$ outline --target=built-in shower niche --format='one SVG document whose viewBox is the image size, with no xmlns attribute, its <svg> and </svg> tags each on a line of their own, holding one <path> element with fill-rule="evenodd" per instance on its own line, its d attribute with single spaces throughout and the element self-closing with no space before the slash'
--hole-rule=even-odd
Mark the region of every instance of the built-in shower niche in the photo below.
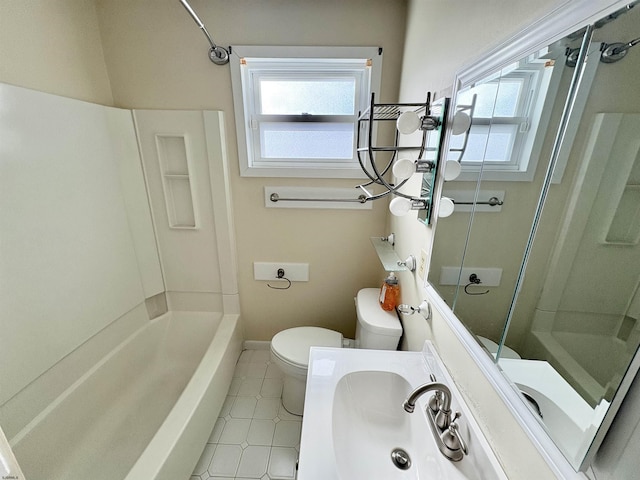
<svg viewBox="0 0 640 480">
<path fill-rule="evenodd" d="M 198 225 L 190 174 L 188 152 L 184 135 L 155 135 L 157 153 L 159 161 L 167 215 L 170 228 L 177 229 L 196 229 Z"/>
</svg>

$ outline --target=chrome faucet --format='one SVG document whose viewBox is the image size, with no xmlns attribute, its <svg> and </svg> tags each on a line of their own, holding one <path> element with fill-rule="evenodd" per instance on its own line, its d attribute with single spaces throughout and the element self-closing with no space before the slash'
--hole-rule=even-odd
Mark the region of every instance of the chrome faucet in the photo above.
<svg viewBox="0 0 640 480">
<path fill-rule="evenodd" d="M 435 414 L 436 425 L 442 430 L 449 427 L 451 420 L 451 412 L 450 408 L 451 400 L 451 393 L 448 387 L 441 383 L 433 381 L 433 382 L 421 385 L 412 392 L 403 404 L 404 410 L 409 413 L 413 413 L 417 399 L 425 393 L 434 391 L 435 393 L 429 402 L 429 407 Z"/>
<path fill-rule="evenodd" d="M 427 415 L 428 421 L 440 451 L 448 458 L 453 461 L 460 461 L 468 452 L 467 446 L 459 432 L 456 420 L 462 415 L 457 411 L 452 419 L 450 407 L 451 405 L 451 392 L 449 388 L 442 383 L 436 381 L 435 377 L 431 375 L 431 382 L 420 386 L 413 390 L 403 404 L 403 409 L 409 413 L 414 413 L 416 403 L 418 398 L 425 393 L 434 391 L 434 395 L 428 400 Z"/>
</svg>

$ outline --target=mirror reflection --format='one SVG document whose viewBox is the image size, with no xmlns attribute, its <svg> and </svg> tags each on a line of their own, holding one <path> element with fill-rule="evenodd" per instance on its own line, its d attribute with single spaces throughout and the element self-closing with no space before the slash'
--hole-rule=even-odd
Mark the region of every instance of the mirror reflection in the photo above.
<svg viewBox="0 0 640 480">
<path fill-rule="evenodd" d="M 478 340 L 499 360 L 499 365 L 522 393 L 523 399 L 575 468 L 579 468 L 640 344 L 640 140 L 640 94 L 637 79 L 640 73 L 640 48 L 632 41 L 640 36 L 640 8 L 628 8 L 597 23 L 581 57 L 577 56 L 586 31 L 580 31 L 504 67 L 462 85 L 455 96 L 455 107 L 473 105 L 473 121 L 468 135 L 451 136 L 449 158 L 460 160 L 462 172 L 458 179 L 444 184 L 443 195 L 456 199 L 455 214 L 437 224 L 429 280 Z M 566 120 L 566 131 L 562 143 L 556 143 L 556 136 Z M 541 193 L 547 193 L 542 209 L 538 209 Z M 504 203 L 490 205 L 492 197 Z M 569 96 L 572 108 L 564 108 Z M 623 55 L 614 49 L 625 48 Z"/>
</svg>

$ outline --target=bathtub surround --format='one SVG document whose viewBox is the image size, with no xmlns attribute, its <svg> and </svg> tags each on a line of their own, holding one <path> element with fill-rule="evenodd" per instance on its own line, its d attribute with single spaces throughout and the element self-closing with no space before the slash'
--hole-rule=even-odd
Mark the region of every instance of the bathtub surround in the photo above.
<svg viewBox="0 0 640 480">
<path fill-rule="evenodd" d="M 1 84 L 0 91 L 3 106 L 0 120 L 3 139 L 0 185 L 2 209 L 0 219 L 3 246 L 2 267 L 3 343 L 0 349 L 0 382 L 3 386 L 0 401 L 4 403 L 70 353 L 151 296 L 164 290 L 154 243 L 144 243 L 154 236 L 145 202 L 132 197 L 131 178 L 142 180 L 131 116 L 129 112 Z M 127 209 L 127 204 L 136 204 L 137 210 Z M 129 183 L 121 183 L 121 172 Z"/>
<path fill-rule="evenodd" d="M 0 228 L 3 244 L 1 290 L 3 336 L 0 345 L 0 423 L 28 479 L 61 479 L 86 477 L 175 479 L 190 474 L 209 436 L 228 389 L 243 338 L 239 315 L 234 246 L 224 144 L 222 112 L 154 112 L 135 116 L 139 131 L 135 132 L 133 113 L 0 83 L 0 129 L 3 140 L 0 161 Z M 184 268 L 194 246 L 187 241 L 165 242 L 168 220 L 167 210 L 156 206 L 174 191 L 150 189 L 151 210 L 144 185 L 154 182 L 148 162 L 144 178 L 137 142 L 157 117 L 164 119 L 163 133 L 187 136 L 200 223 L 195 231 L 175 233 L 189 236 L 190 241 L 206 245 L 210 256 L 199 259 L 198 266 L 207 276 L 197 276 L 196 267 Z M 183 268 L 171 270 L 173 258 L 183 262 Z M 181 126 L 173 134 L 167 119 Z"/>
</svg>

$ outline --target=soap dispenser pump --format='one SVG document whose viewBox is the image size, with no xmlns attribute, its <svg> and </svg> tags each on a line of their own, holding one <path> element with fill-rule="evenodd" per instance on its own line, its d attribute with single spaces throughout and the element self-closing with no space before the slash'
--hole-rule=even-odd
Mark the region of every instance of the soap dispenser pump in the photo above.
<svg viewBox="0 0 640 480">
<path fill-rule="evenodd" d="M 400 289 L 397 277 L 393 271 L 385 278 L 380 291 L 379 302 L 383 310 L 388 311 L 393 311 L 399 303 L 400 295 Z"/>
</svg>

